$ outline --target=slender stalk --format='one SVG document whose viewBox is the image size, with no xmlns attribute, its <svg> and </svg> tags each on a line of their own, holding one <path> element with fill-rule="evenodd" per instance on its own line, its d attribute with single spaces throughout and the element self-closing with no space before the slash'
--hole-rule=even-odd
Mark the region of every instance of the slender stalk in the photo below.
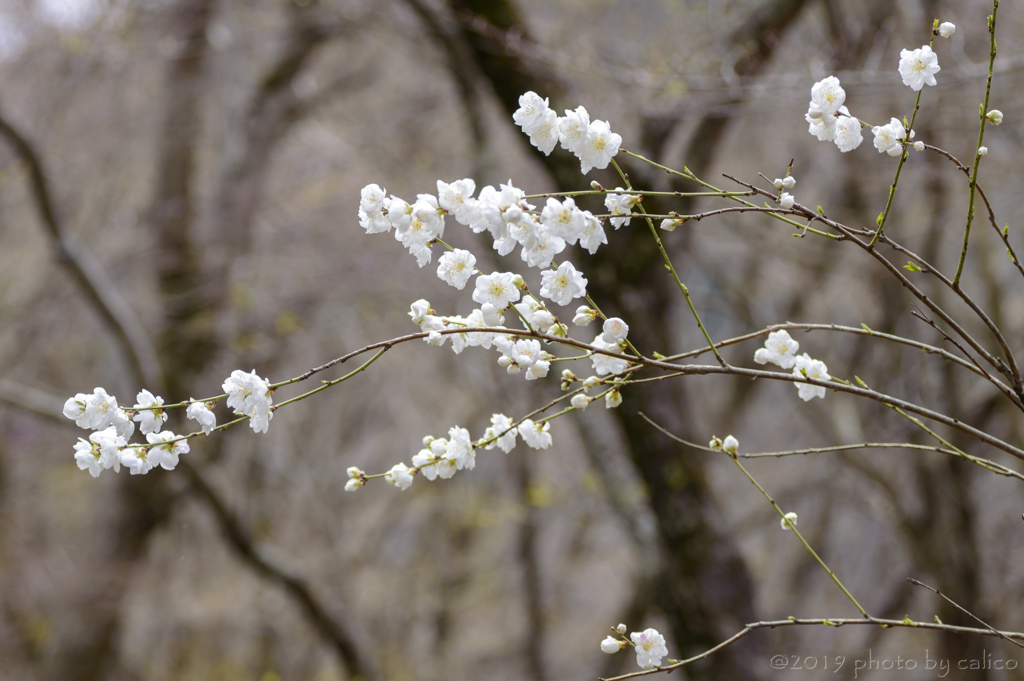
<svg viewBox="0 0 1024 681">
<path fill-rule="evenodd" d="M 652 220 L 648 216 L 645 220 L 648 225 L 657 246 L 666 264 L 667 268 L 671 274 L 684 298 L 698 326 L 714 355 L 722 367 L 728 367 L 727 363 L 721 356 L 702 322 L 689 294 L 688 289 L 679 277 L 665 249 Z M 611 162 L 629 189 L 632 189 L 629 179 L 616 162 L 612 158 Z M 645 212 L 640 202 L 638 202 L 641 212 Z"/>
<path fill-rule="evenodd" d="M 910 141 L 910 135 L 913 130 L 913 126 L 920 106 L 920 101 L 924 88 L 922 87 L 917 94 L 914 107 L 909 125 L 905 132 L 904 140 L 905 144 L 897 168 L 893 182 L 890 186 L 886 205 L 878 221 L 878 225 L 873 237 L 868 245 L 869 249 L 874 247 L 882 231 L 889 214 L 897 188 L 898 183 L 903 165 L 909 157 L 909 151 L 906 146 Z M 933 30 L 931 39 L 929 43 L 929 47 L 933 46 L 936 35 Z"/>
<path fill-rule="evenodd" d="M 990 34 L 990 57 L 984 102 L 980 109 L 980 122 L 978 139 L 970 185 L 970 194 L 967 219 L 961 254 L 953 281 L 954 288 L 958 287 L 965 262 L 974 213 L 975 193 L 981 156 L 980 152 L 983 142 L 993 74 L 993 67 L 997 49 L 995 36 L 996 16 L 1000 0 L 993 0 L 993 8 L 992 13 L 988 18 L 988 26 Z"/>
</svg>

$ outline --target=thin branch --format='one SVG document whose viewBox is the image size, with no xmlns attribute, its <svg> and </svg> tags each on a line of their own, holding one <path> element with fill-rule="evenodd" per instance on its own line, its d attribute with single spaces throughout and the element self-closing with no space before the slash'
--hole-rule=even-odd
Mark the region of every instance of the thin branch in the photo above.
<svg viewBox="0 0 1024 681">
<path fill-rule="evenodd" d="M 901 620 L 877 618 L 835 618 L 801 619 L 791 617 L 785 620 L 761 621 L 748 624 L 734 635 L 710 649 L 690 658 L 665 666 L 618 676 L 600 679 L 600 681 L 619 681 L 669 671 L 698 662 L 729 646 L 756 630 L 795 626 L 820 626 L 839 627 L 853 625 L 873 625 L 885 628 L 895 627 L 927 629 L 956 633 L 1024 640 L 1024 633 L 966 627 L 930 622 L 915 621 L 908 619 Z"/>
<path fill-rule="evenodd" d="M 33 144 L 0 113 L 0 135 L 4 136 L 28 168 L 31 192 L 44 227 L 60 265 L 74 278 L 84 296 L 113 332 L 127 359 L 135 380 L 140 385 L 148 385 L 159 391 L 163 383 L 158 356 L 139 318 L 104 270 L 99 262 L 84 245 L 65 235 L 62 223 L 53 200 L 43 163 Z"/>
<path fill-rule="evenodd" d="M 1015 640 L 995 629 L 972 613 L 961 606 L 937 589 L 923 583 L 918 580 L 908 577 L 907 581 L 916 586 L 919 586 L 929 590 L 941 597 L 957 609 L 966 614 L 981 624 L 995 634 L 1015 645 L 1024 649 L 1024 644 Z"/>
</svg>

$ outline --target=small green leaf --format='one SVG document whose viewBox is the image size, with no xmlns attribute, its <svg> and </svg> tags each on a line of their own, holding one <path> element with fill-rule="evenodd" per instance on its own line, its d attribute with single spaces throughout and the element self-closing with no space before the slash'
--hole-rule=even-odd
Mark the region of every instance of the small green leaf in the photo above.
<svg viewBox="0 0 1024 681">
<path fill-rule="evenodd" d="M 825 214 L 824 210 L 823 209 L 819 204 L 817 207 L 817 211 L 819 215 L 824 216 Z"/>
<path fill-rule="evenodd" d="M 862 387 L 868 390 L 868 386 L 860 377 L 855 375 L 855 379 L 858 384 Z"/>
<path fill-rule="evenodd" d="M 880 227 L 881 227 L 883 222 L 884 216 L 884 212 L 880 213 L 876 219 L 876 225 Z"/>
<path fill-rule="evenodd" d="M 904 269 L 915 272 L 922 272 L 923 270 L 917 265 L 911 261 L 908 261 L 908 264 L 904 266 Z"/>
<path fill-rule="evenodd" d="M 867 331 L 872 332 L 873 330 L 864 323 L 862 323 L 861 326 L 861 328 Z"/>
</svg>

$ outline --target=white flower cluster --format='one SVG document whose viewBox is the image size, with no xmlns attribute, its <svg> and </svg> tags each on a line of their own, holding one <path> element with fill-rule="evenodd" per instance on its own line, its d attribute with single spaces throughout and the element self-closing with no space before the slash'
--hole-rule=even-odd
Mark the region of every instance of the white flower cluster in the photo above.
<svg viewBox="0 0 1024 681">
<path fill-rule="evenodd" d="M 167 416 L 161 408 L 163 400 L 144 389 L 137 396 L 137 403 L 131 411 L 119 407 L 115 396 L 110 395 L 99 386 L 90 394 L 80 393 L 64 402 L 63 414 L 81 428 L 94 431 L 87 440 L 80 438 L 74 447 L 77 466 L 83 470 L 88 470 L 93 477 L 98 477 L 103 470 L 112 469 L 119 473 L 122 463 L 134 474 L 143 474 L 157 465 L 171 471 L 177 464 L 179 455 L 189 451 L 189 444 L 170 431 L 159 431 Z M 132 418 L 140 424 L 140 429 L 152 447 L 129 446 L 128 442 L 136 429 Z"/>
<path fill-rule="evenodd" d="M 359 213 L 360 225 L 369 233 L 389 232 L 394 227 L 396 238 L 415 256 L 421 268 L 432 260 L 430 245 L 443 236 L 446 215 L 453 215 L 457 221 L 477 233 L 488 231 L 493 239 L 493 248 L 502 256 L 509 255 L 517 245 L 521 245 L 521 259 L 531 267 L 550 268 L 554 257 L 568 246 L 578 243 L 592 253 L 608 242 L 601 221 L 588 211 L 579 210 L 571 196 L 560 201 L 552 197 L 538 214 L 534 206 L 526 201 L 524 192 L 509 183 L 497 188 L 486 186 L 474 199 L 475 183 L 470 178 L 450 183 L 437 180 L 438 197 L 422 193 L 412 205 L 397 197 L 386 198 L 384 190 L 374 183 L 362 189 Z M 571 263 L 563 262 L 557 270 L 546 270 L 541 274 L 545 284 L 540 294 L 564 305 L 573 298 L 585 295 L 586 279 L 577 273 Z M 437 274 L 445 282 L 461 290 L 478 271 L 475 256 L 467 250 L 455 249 L 440 257 Z M 503 280 L 497 283 L 482 275 L 475 287 L 474 300 L 494 304 L 499 311 L 519 297 Z M 493 284 L 502 289 L 504 295 L 486 293 Z M 629 197 L 619 200 L 622 206 L 631 205 Z"/>
<path fill-rule="evenodd" d="M 846 94 L 836 76 L 830 76 L 812 86 L 811 100 L 805 119 L 809 124 L 809 132 L 822 141 L 833 141 L 842 152 L 847 152 L 857 148 L 862 141 L 860 121 L 852 115 L 844 105 Z"/>
<path fill-rule="evenodd" d="M 900 156 L 903 151 L 902 141 L 906 139 L 906 128 L 905 124 L 896 118 L 891 118 L 890 124 L 883 126 L 876 126 L 871 129 L 874 136 L 874 147 L 881 153 L 887 153 L 891 156 Z M 910 137 L 912 140 L 915 135 L 915 131 L 910 131 Z"/>
<path fill-rule="evenodd" d="M 144 389 L 138 393 L 136 404 L 129 411 L 119 407 L 116 398 L 98 386 L 91 394 L 80 393 L 67 400 L 63 408 L 63 414 L 82 428 L 95 431 L 88 440 L 80 439 L 75 446 L 75 458 L 80 469 L 89 471 L 93 477 L 98 477 L 103 470 L 112 469 L 118 473 L 122 464 L 134 475 L 146 473 L 158 466 L 171 471 L 178 465 L 180 455 L 191 451 L 187 439 L 196 434 L 181 436 L 161 428 L 168 418 L 163 399 Z M 235 413 L 249 417 L 250 425 L 255 432 L 266 432 L 272 413 L 269 383 L 252 372 L 250 375 L 236 369 L 224 383 L 228 406 L 234 408 Z M 212 402 L 189 399 L 186 410 L 186 418 L 197 421 L 202 432 L 208 435 L 216 428 L 216 416 L 211 408 Z M 137 423 L 148 444 L 129 444 Z"/>
<path fill-rule="evenodd" d="M 857 148 L 863 140 L 861 122 L 851 114 L 845 105 L 846 94 L 836 76 L 830 76 L 814 84 L 811 91 L 811 100 L 805 119 L 809 124 L 809 132 L 822 141 L 833 141 L 843 153 Z M 926 44 L 917 50 L 902 50 L 898 70 L 905 85 L 916 91 L 922 90 L 925 85 L 936 86 L 935 74 L 940 70 L 936 53 Z M 878 151 L 897 156 L 903 153 L 904 144 L 915 137 L 912 130 L 907 138 L 906 126 L 893 117 L 888 125 L 873 127 L 874 144 Z M 956 30 L 953 24 L 945 22 L 938 28 L 939 36 L 948 37 Z M 917 150 L 923 150 L 923 145 L 914 144 Z"/>
<path fill-rule="evenodd" d="M 423 437 L 423 448 L 411 459 L 412 467 L 404 463 L 396 464 L 382 476 L 386 481 L 402 490 L 408 489 L 412 484 L 416 475 L 421 474 L 429 480 L 450 479 L 458 470 L 473 470 L 476 464 L 476 449 L 485 442 L 484 448 L 488 450 L 498 448 L 507 453 L 514 449 L 517 434 L 532 448 L 545 449 L 551 446 L 550 423 L 538 423 L 526 418 L 516 427 L 511 418 L 503 414 L 492 414 L 491 423 L 479 441 L 473 441 L 467 428 L 454 426 L 449 429 L 448 438 Z M 346 491 L 354 491 L 365 485 L 368 479 L 367 475 L 357 467 L 351 467 L 347 470 L 349 479 L 345 487 Z"/>
<path fill-rule="evenodd" d="M 619 639 L 609 635 L 600 644 L 601 651 L 608 654 L 614 654 L 632 642 L 637 656 L 637 665 L 646 670 L 651 670 L 661 665 L 662 659 L 668 655 L 665 639 L 658 631 L 652 628 L 648 628 L 642 632 L 632 632 L 628 641 L 624 638 Z M 623 637 L 627 629 L 624 624 L 620 624 L 615 629 L 616 633 Z"/>
<path fill-rule="evenodd" d="M 823 361 L 813 359 L 806 353 L 800 356 L 796 354 L 799 348 L 798 342 L 792 339 L 785 329 L 770 333 L 764 347 L 757 350 L 753 360 L 759 364 L 773 363 L 784 369 L 793 369 L 793 375 L 799 377 L 827 381 L 832 380 Z M 826 391 L 825 387 L 799 382 L 794 382 L 800 398 L 807 401 L 815 397 L 825 398 Z"/>
<path fill-rule="evenodd" d="M 586 109 L 580 105 L 575 111 L 565 110 L 565 117 L 559 117 L 549 106 L 548 101 L 531 91 L 524 94 L 519 98 L 520 107 L 513 115 L 514 122 L 530 137 L 530 143 L 548 156 L 554 148 L 556 143 L 560 143 L 563 149 L 570 151 L 581 161 L 581 172 L 586 175 L 592 168 L 605 169 L 619 150 L 622 140 L 621 136 L 611 131 L 608 122 L 599 120 L 591 121 Z"/>
</svg>

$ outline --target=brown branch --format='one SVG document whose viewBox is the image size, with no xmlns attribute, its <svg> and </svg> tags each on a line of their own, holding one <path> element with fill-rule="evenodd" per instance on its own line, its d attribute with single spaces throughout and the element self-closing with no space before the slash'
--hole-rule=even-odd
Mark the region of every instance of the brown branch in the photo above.
<svg viewBox="0 0 1024 681">
<path fill-rule="evenodd" d="M 249 533 L 200 470 L 186 459 L 180 459 L 179 466 L 203 502 L 212 512 L 229 545 L 240 560 L 264 578 L 279 584 L 303 611 L 311 625 L 335 649 L 351 678 L 361 678 L 371 681 L 377 676 L 370 662 L 361 651 L 344 625 L 330 614 L 328 609 L 302 576 L 267 557 L 256 545 Z M 61 399 L 48 393 L 0 380 L 0 400 L 49 418 L 62 425 L 73 426 L 72 422 L 63 415 Z"/>
<path fill-rule="evenodd" d="M 6 138 L 28 169 L 31 192 L 44 227 L 59 264 L 70 274 L 89 303 L 116 337 L 136 382 L 159 390 L 163 383 L 156 351 L 137 315 L 88 248 L 66 235 L 58 212 L 54 204 L 43 162 L 32 143 L 5 118 L 0 113 L 0 135 Z"/>
<path fill-rule="evenodd" d="M 653 669 L 612 677 L 604 678 L 599 681 L 619 681 L 673 670 L 703 660 L 729 646 L 756 630 L 767 628 L 771 629 L 794 626 L 826 626 L 838 628 L 844 626 L 869 625 L 884 627 L 896 627 L 935 630 L 953 633 L 966 634 L 1024 640 L 1024 632 L 1009 632 L 958 626 L 929 622 L 914 621 L 909 619 L 900 620 L 869 617 L 867 618 L 834 618 L 804 619 L 790 618 L 785 620 L 763 621 L 748 624 L 734 635 L 702 653 L 676 663 Z"/>
</svg>

